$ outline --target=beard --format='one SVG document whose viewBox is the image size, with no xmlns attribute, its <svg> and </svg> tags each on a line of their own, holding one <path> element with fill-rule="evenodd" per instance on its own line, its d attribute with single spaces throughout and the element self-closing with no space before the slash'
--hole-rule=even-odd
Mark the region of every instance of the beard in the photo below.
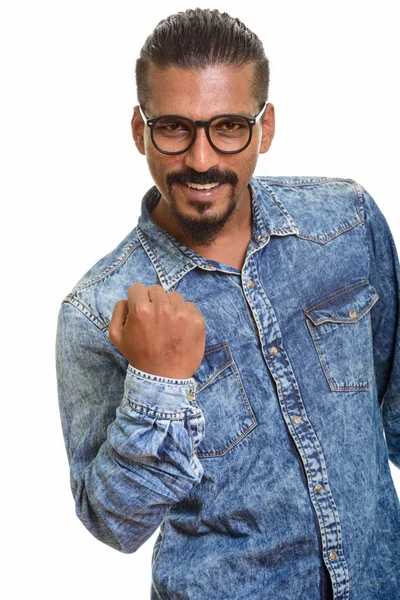
<svg viewBox="0 0 400 600">
<path fill-rule="evenodd" d="M 220 231 L 231 217 L 236 208 L 237 202 L 233 189 L 229 197 L 229 202 L 227 207 L 223 214 L 218 216 L 202 216 L 210 203 L 191 200 L 187 202 L 198 211 L 199 218 L 187 216 L 179 210 L 173 190 L 170 190 L 170 201 L 169 206 L 170 212 L 184 233 L 194 244 L 204 246 L 211 246 L 215 241 Z"/>
<path fill-rule="evenodd" d="M 167 177 L 167 182 L 169 193 L 169 209 L 171 214 L 178 224 L 186 236 L 190 239 L 193 244 L 204 246 L 211 246 L 215 241 L 220 231 L 230 219 L 236 208 L 238 200 L 235 194 L 235 187 L 238 182 L 238 176 L 232 171 L 226 171 L 222 172 L 217 169 L 211 169 L 204 173 L 199 173 L 193 170 L 189 169 L 188 170 L 170 173 Z M 210 203 L 193 200 L 189 200 L 188 203 L 195 208 L 200 218 L 185 215 L 179 209 L 173 187 L 174 182 L 184 184 L 188 182 L 201 184 L 208 183 L 227 183 L 232 185 L 228 205 L 222 215 L 216 216 L 203 216 L 210 204 Z"/>
</svg>

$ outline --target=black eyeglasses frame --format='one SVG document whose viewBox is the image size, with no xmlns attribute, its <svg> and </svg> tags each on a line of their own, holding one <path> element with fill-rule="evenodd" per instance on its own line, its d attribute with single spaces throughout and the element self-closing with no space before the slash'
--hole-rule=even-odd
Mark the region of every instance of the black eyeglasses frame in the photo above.
<svg viewBox="0 0 400 600">
<path fill-rule="evenodd" d="M 195 121 L 184 115 L 172 114 L 164 115 L 153 118 L 148 118 L 139 104 L 139 110 L 143 121 L 150 129 L 152 142 L 155 148 L 160 152 L 167 155 L 177 155 L 186 152 L 192 147 L 195 142 L 197 134 L 197 127 L 205 127 L 206 135 L 211 146 L 218 152 L 226 154 L 236 154 L 242 152 L 248 147 L 252 140 L 253 126 L 256 125 L 261 118 L 269 101 L 265 101 L 264 105 L 258 114 L 253 117 L 237 113 L 226 113 L 217 115 L 208 120 L 201 120 Z M 213 142 L 209 133 L 209 128 L 212 122 L 223 117 L 240 117 L 246 120 L 249 126 L 250 132 L 248 141 L 244 147 L 238 150 L 228 151 L 219 149 Z M 187 120 L 194 125 L 194 131 L 193 138 L 189 145 L 184 149 L 179 151 L 173 152 L 163 150 L 155 143 L 153 126 L 159 121 L 166 118 L 182 118 Z"/>
</svg>

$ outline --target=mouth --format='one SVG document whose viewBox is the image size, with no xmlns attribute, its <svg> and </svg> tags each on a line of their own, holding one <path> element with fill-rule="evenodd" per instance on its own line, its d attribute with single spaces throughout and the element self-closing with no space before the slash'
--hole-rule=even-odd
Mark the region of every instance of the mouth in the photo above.
<svg viewBox="0 0 400 600">
<path fill-rule="evenodd" d="M 194 200 L 205 201 L 210 201 L 216 198 L 221 192 L 224 186 L 228 184 L 220 183 L 210 183 L 200 184 L 188 182 L 183 184 L 178 184 L 182 189 L 186 197 Z"/>
<path fill-rule="evenodd" d="M 201 184 L 191 183 L 189 182 L 184 184 L 193 189 L 206 190 L 211 189 L 221 184 L 217 183 L 213 183 Z"/>
</svg>

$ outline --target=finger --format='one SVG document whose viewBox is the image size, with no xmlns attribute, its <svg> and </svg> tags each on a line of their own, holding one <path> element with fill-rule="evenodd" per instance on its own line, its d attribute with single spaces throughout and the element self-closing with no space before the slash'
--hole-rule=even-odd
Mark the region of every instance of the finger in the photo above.
<svg viewBox="0 0 400 600">
<path fill-rule="evenodd" d="M 125 300 L 120 300 L 115 304 L 109 328 L 109 337 L 112 342 L 118 343 L 121 339 L 122 330 L 124 326 L 129 312 L 128 307 L 128 302 Z"/>
<path fill-rule="evenodd" d="M 132 306 L 138 303 L 148 303 L 149 299 L 147 287 L 141 282 L 136 282 L 132 284 L 128 290 L 127 296 L 128 300 L 128 306 Z"/>
<path fill-rule="evenodd" d="M 148 294 L 150 302 L 165 303 L 169 303 L 169 301 L 166 293 L 164 289 L 161 285 L 157 284 L 154 284 L 148 287 Z"/>
<path fill-rule="evenodd" d="M 195 313 L 200 313 L 201 315 L 201 312 L 196 305 L 192 302 L 189 301 L 185 303 L 186 307 L 187 307 L 188 311 Z"/>
<path fill-rule="evenodd" d="M 185 301 L 181 294 L 177 292 L 173 291 L 175 292 L 170 292 L 167 294 L 167 298 L 170 303 L 174 306 L 180 307 L 181 306 L 185 306 Z"/>
</svg>

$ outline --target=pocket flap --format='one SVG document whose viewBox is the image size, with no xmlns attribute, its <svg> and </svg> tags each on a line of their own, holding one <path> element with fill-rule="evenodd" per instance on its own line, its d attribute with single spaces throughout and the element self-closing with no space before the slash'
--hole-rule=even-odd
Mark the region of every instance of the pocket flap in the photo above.
<svg viewBox="0 0 400 600">
<path fill-rule="evenodd" d="M 303 309 L 306 315 L 312 322 L 316 326 L 326 322 L 345 323 L 357 322 L 361 318 L 369 311 L 378 299 L 379 295 L 373 285 L 369 281 L 365 281 L 350 288 L 339 292 L 329 298 L 311 306 Z"/>
</svg>

